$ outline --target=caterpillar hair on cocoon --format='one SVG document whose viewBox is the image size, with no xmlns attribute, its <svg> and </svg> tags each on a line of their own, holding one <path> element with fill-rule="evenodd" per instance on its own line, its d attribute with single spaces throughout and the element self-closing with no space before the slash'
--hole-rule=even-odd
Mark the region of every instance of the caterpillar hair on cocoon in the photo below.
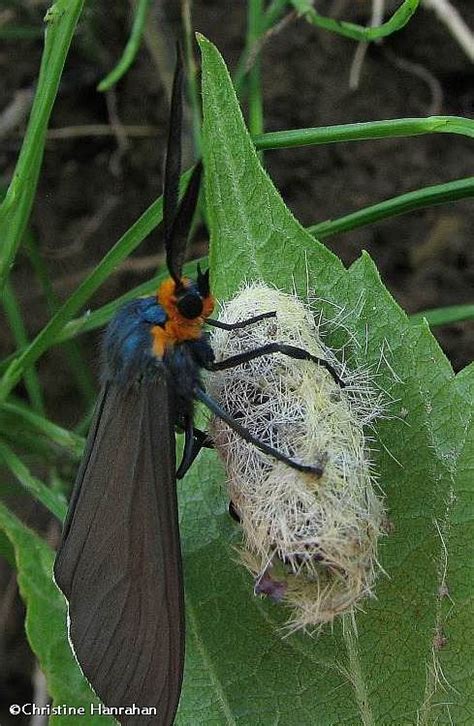
<svg viewBox="0 0 474 726">
<path fill-rule="evenodd" d="M 322 340 L 320 322 L 316 322 L 310 308 L 296 297 L 257 282 L 246 287 L 220 309 L 219 321 L 230 325 L 272 311 L 276 315 L 235 330 L 216 329 L 212 336 L 212 345 L 217 361 L 275 342 L 303 349 L 321 361 L 299 359 L 280 353 L 263 355 L 241 365 L 209 376 L 206 383 L 209 393 L 243 426 L 255 437 L 296 461 L 319 468 L 320 474 L 301 472 L 261 451 L 235 433 L 221 420 L 214 418 L 210 425 L 210 433 L 226 468 L 230 497 L 243 529 L 242 561 L 255 577 L 255 593 L 266 595 L 291 607 L 290 629 L 318 627 L 353 609 L 360 600 L 372 593 L 377 570 L 377 546 L 384 514 L 382 501 L 377 493 L 368 453 L 368 439 L 364 428 L 381 414 L 380 396 L 365 372 L 349 371 Z"/>
</svg>

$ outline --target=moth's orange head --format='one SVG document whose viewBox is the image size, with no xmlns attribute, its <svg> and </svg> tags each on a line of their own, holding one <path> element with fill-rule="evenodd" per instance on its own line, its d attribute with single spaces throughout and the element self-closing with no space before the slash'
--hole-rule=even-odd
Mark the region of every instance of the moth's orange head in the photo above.
<svg viewBox="0 0 474 726">
<path fill-rule="evenodd" d="M 182 278 L 179 285 L 171 278 L 166 279 L 160 286 L 157 292 L 157 300 L 166 312 L 170 325 L 173 330 L 173 336 L 178 340 L 194 339 L 200 336 L 200 331 L 207 317 L 211 315 L 214 308 L 214 300 L 209 290 L 209 284 L 208 273 L 202 274 L 198 267 L 198 281 L 194 282 L 188 278 Z"/>
</svg>

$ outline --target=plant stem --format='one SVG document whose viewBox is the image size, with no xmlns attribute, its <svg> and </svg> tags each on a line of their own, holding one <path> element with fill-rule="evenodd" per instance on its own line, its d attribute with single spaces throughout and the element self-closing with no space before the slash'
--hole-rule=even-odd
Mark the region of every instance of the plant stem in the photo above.
<svg viewBox="0 0 474 726">
<path fill-rule="evenodd" d="M 97 85 L 97 90 L 102 92 L 110 90 L 125 74 L 129 69 L 134 61 L 140 47 L 142 37 L 148 13 L 152 0 L 137 0 L 130 35 L 121 57 L 116 65 L 104 79 Z"/>
<path fill-rule="evenodd" d="M 325 239 L 335 234 L 363 227 L 378 221 L 415 210 L 442 203 L 454 201 L 474 196 L 474 177 L 465 178 L 442 184 L 427 187 L 403 194 L 357 211 L 342 217 L 332 220 L 327 220 L 311 226 L 307 228 L 309 232 L 319 239 Z"/>
<path fill-rule="evenodd" d="M 3 288 L 26 228 L 35 194 L 42 161 L 47 128 L 51 112 L 56 96 L 63 69 L 74 31 L 83 7 L 84 0 L 58 0 L 47 13 L 45 20 L 47 24 L 44 49 L 36 92 L 26 133 L 12 179 L 5 198 L 0 208 L 0 237 L 2 244 L 0 259 L 0 289 Z"/>
<path fill-rule="evenodd" d="M 248 74 L 249 90 L 248 105 L 249 103 L 249 130 L 252 135 L 257 135 L 262 134 L 264 129 L 263 112 L 263 104 L 261 82 L 261 66 L 260 53 L 258 53 L 255 58 L 253 65 Z M 246 45 L 251 48 L 258 40 L 262 32 L 263 0 L 248 0 L 247 27 L 247 38 Z"/>
<path fill-rule="evenodd" d="M 32 475 L 29 470 L 11 448 L 4 443 L 0 441 L 0 458 L 25 489 L 40 502 L 61 521 L 65 518 L 67 510 L 67 505 L 63 497 L 56 492 L 54 492 L 41 481 Z"/>
<path fill-rule="evenodd" d="M 433 327 L 470 320 L 474 320 L 474 304 L 465 304 L 431 309 L 419 312 L 410 316 L 410 320 L 414 323 L 421 323 L 424 319 Z"/>
<path fill-rule="evenodd" d="M 377 27 L 368 27 L 323 16 L 318 13 L 313 6 L 311 0 L 290 0 L 298 13 L 305 17 L 307 21 L 316 26 L 321 28 L 358 41 L 371 41 L 388 36 L 404 27 L 408 22 L 420 4 L 421 0 L 405 0 L 402 4 L 394 13 L 389 20 Z"/>
<path fill-rule="evenodd" d="M 290 130 L 266 133 L 253 138 L 256 148 L 260 150 L 296 147 L 338 142 L 411 136 L 421 135 L 431 133 L 451 133 L 474 137 L 474 120 L 455 116 L 434 116 L 425 118 L 406 118 L 337 125 L 333 126 Z"/>
<path fill-rule="evenodd" d="M 18 347 L 23 347 L 29 344 L 28 338 L 18 303 L 14 291 L 8 279 L 4 287 L 2 300 L 5 313 L 8 320 L 11 331 Z M 38 413 L 44 413 L 44 404 L 39 380 L 35 369 L 32 367 L 24 371 L 24 382 L 32 406 Z"/>
</svg>

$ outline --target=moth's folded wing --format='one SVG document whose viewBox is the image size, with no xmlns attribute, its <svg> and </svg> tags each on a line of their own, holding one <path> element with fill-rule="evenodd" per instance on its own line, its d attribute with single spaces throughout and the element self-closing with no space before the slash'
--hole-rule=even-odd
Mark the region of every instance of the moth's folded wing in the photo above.
<svg viewBox="0 0 474 726">
<path fill-rule="evenodd" d="M 62 542 L 55 562 L 55 580 L 69 601 L 70 636 L 77 660 L 92 687 L 107 706 L 157 707 L 158 717 L 149 719 L 130 716 L 119 718 L 122 724 L 171 724 L 177 707 L 181 687 L 184 653 L 184 609 L 175 481 L 174 419 L 168 382 L 163 374 L 152 382 L 125 389 L 111 383 L 107 386 L 89 437 L 86 457 L 76 484 Z"/>
</svg>

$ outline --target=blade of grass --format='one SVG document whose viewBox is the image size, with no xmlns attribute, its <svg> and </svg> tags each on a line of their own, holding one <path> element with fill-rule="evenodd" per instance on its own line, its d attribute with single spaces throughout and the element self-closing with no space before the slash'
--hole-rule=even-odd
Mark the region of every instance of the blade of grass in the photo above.
<svg viewBox="0 0 474 726">
<path fill-rule="evenodd" d="M 360 41 L 371 41 L 388 36 L 404 27 L 408 22 L 420 4 L 421 0 L 405 0 L 402 4 L 394 13 L 389 20 L 377 27 L 367 27 L 352 23 L 338 20 L 320 15 L 315 9 L 311 0 L 289 0 L 294 7 L 307 21 L 316 26 L 349 38 Z"/>
<path fill-rule="evenodd" d="M 425 118 L 413 118 L 395 119 L 347 124 L 323 127 L 289 130 L 274 132 L 268 132 L 253 138 L 256 148 L 260 150 L 289 148 L 338 142 L 413 136 L 434 133 L 451 133 L 474 137 L 474 120 L 455 116 L 433 116 Z"/>
<path fill-rule="evenodd" d="M 333 235 L 366 226 L 381 220 L 419 209 L 446 202 L 450 202 L 474 196 L 474 176 L 461 179 L 437 185 L 430 186 L 400 195 L 333 220 L 327 220 L 308 227 L 308 231 L 320 240 L 325 239 Z"/>
<path fill-rule="evenodd" d="M 184 34 L 184 53 L 186 72 L 187 85 L 191 109 L 194 147 L 197 159 L 201 156 L 201 126 L 202 122 L 201 115 L 200 90 L 198 84 L 198 70 L 193 50 L 194 39 L 194 35 L 192 23 L 191 0 L 182 0 L 181 5 L 181 10 Z"/>
<path fill-rule="evenodd" d="M 129 69 L 134 61 L 140 47 L 142 37 L 146 21 L 152 0 L 137 0 L 132 26 L 129 38 L 122 55 L 116 66 L 112 70 L 97 86 L 97 90 L 103 92 L 111 89 L 125 74 Z"/>
<path fill-rule="evenodd" d="M 17 402 L 8 401 L 3 404 L 0 409 L 16 417 L 25 422 L 34 429 L 36 433 L 45 436 L 59 446 L 65 449 L 76 458 L 79 458 L 82 454 L 84 446 L 84 439 L 76 434 L 54 423 L 48 419 L 35 413 L 28 407 Z"/>
<path fill-rule="evenodd" d="M 260 53 L 257 53 L 253 64 L 248 75 L 248 88 L 249 92 L 248 99 L 249 123 L 249 129 L 251 134 L 256 135 L 262 134 L 264 129 L 263 110 L 263 104 L 261 82 L 261 68 Z M 247 19 L 247 36 L 246 45 L 252 47 L 258 40 L 262 33 L 263 4 L 262 0 L 248 0 Z"/>
<path fill-rule="evenodd" d="M 67 510 L 67 504 L 64 498 L 56 492 L 54 492 L 41 481 L 32 475 L 29 470 L 11 448 L 7 446 L 4 442 L 0 441 L 0 458 L 23 487 L 39 501 L 54 515 L 61 521 L 65 518 Z"/>
<path fill-rule="evenodd" d="M 415 324 L 421 323 L 425 319 L 431 327 L 433 327 L 465 321 L 474 320 L 474 304 L 466 304 L 464 305 L 446 306 L 446 307 L 431 309 L 419 312 L 410 316 L 410 320 Z"/>
<path fill-rule="evenodd" d="M 254 43 L 249 43 L 249 38 L 247 37 L 244 49 L 239 59 L 233 78 L 233 84 L 239 97 L 243 95 L 244 88 L 247 89 L 246 83 L 247 77 L 249 60 L 254 56 L 256 44 L 260 42 L 262 36 L 272 28 L 281 18 L 288 3 L 287 0 L 273 0 L 262 17 L 260 29 L 260 35 L 256 38 Z"/>
<path fill-rule="evenodd" d="M 3 292 L 2 300 L 4 311 L 16 344 L 19 348 L 27 346 L 29 341 L 18 303 L 12 286 L 7 279 Z M 24 372 L 24 379 L 25 385 L 31 404 L 36 411 L 40 413 L 44 413 L 44 406 L 41 388 L 35 367 L 31 367 Z"/>
<path fill-rule="evenodd" d="M 91 405 L 95 401 L 96 395 L 96 388 L 94 382 L 87 365 L 85 363 L 78 341 L 65 341 L 62 347 L 70 368 L 75 379 L 78 388 L 82 395 L 87 406 Z M 59 300 L 54 291 L 47 268 L 39 251 L 37 242 L 30 230 L 25 232 L 24 245 L 37 277 L 41 285 L 49 312 L 51 316 L 55 314 L 60 306 Z"/>
<path fill-rule="evenodd" d="M 34 363 L 54 342 L 66 324 L 87 301 L 98 288 L 114 273 L 115 269 L 141 242 L 162 220 L 162 197 L 155 201 L 127 231 L 105 256 L 93 271 L 79 286 L 26 349 L 11 362 L 0 383 L 0 402 L 5 400 L 9 393 L 23 375 L 23 371 Z M 180 188 L 183 189 L 189 179 L 191 171 L 189 169 L 181 178 Z"/>
<path fill-rule="evenodd" d="M 35 193 L 41 166 L 47 128 L 66 58 L 76 25 L 82 11 L 84 0 L 58 0 L 47 13 L 46 19 L 47 23 L 44 48 L 36 93 L 25 137 L 14 173 L 5 198 L 0 208 L 0 238 L 2 242 L 0 257 L 0 289 L 3 288 L 27 225 Z"/>
<path fill-rule="evenodd" d="M 8 25 L 0 28 L 0 40 L 18 40 L 35 39 L 42 36 L 43 32 L 43 27 L 14 25 Z"/>
</svg>

